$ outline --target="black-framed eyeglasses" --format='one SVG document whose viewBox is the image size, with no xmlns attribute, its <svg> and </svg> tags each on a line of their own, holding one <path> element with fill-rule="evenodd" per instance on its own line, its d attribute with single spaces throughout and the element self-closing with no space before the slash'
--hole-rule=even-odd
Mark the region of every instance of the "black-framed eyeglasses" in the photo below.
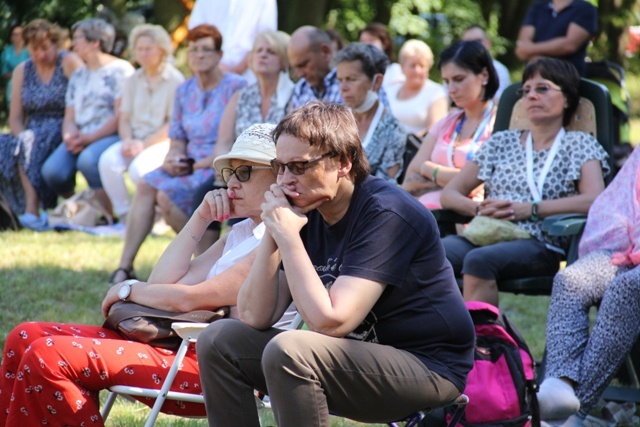
<svg viewBox="0 0 640 427">
<path fill-rule="evenodd" d="M 527 87 L 518 89 L 516 93 L 518 97 L 525 97 L 529 95 L 532 90 L 536 93 L 540 95 L 544 95 L 551 90 L 562 91 L 562 89 L 545 85 L 533 87 Z"/>
<path fill-rule="evenodd" d="M 271 166 L 275 173 L 279 175 L 284 174 L 285 167 L 294 175 L 303 175 L 305 171 L 313 166 L 318 162 L 323 159 L 327 157 L 332 157 L 336 155 L 334 152 L 329 152 L 322 155 L 314 157 L 308 160 L 304 161 L 294 161 L 286 163 L 280 162 L 276 159 L 271 160 Z"/>
<path fill-rule="evenodd" d="M 251 177 L 251 172 L 254 170 L 269 169 L 273 169 L 268 166 L 258 166 L 242 165 L 235 168 L 221 168 L 221 174 L 223 179 L 225 183 L 229 183 L 228 182 L 234 174 L 239 182 L 247 182 Z"/>
</svg>

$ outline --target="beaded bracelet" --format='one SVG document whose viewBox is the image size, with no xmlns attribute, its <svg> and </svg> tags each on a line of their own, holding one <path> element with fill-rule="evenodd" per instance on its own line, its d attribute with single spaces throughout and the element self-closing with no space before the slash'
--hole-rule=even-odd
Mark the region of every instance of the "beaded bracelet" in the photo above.
<svg viewBox="0 0 640 427">
<path fill-rule="evenodd" d="M 186 226 L 185 226 L 191 237 L 195 242 L 200 242 L 202 238 L 203 237 L 197 238 L 191 229 L 188 223 L 187 222 Z"/>
<path fill-rule="evenodd" d="M 439 171 L 440 167 L 441 166 L 436 166 L 433 171 L 432 174 L 432 180 L 437 186 L 437 175 Z"/>
</svg>

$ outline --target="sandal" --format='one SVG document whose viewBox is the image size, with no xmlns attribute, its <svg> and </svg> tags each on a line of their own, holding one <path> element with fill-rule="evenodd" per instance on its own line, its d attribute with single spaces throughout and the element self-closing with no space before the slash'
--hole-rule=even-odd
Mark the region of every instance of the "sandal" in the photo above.
<svg viewBox="0 0 640 427">
<path fill-rule="evenodd" d="M 125 268 L 119 267 L 111 273 L 107 282 L 112 285 L 129 279 L 133 279 L 137 280 L 137 276 L 135 274 L 133 267 Z M 116 280 L 117 275 L 122 275 L 124 276 L 121 280 Z"/>
</svg>

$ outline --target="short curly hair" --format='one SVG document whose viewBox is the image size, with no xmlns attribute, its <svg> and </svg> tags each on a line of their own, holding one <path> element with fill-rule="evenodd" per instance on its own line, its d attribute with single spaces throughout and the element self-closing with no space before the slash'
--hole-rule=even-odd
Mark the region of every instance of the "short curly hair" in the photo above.
<svg viewBox="0 0 640 427">
<path fill-rule="evenodd" d="M 214 46 L 217 51 L 221 50 L 223 42 L 223 37 L 218 28 L 212 25 L 202 24 L 195 27 L 188 31 L 186 38 L 187 42 L 194 42 L 201 39 L 205 38 L 210 37 L 214 40 Z"/>
<path fill-rule="evenodd" d="M 59 26 L 44 19 L 35 19 L 27 24 L 23 29 L 23 39 L 27 45 L 32 44 L 37 45 L 42 43 L 46 40 L 49 40 L 54 45 L 59 46 L 61 42 L 63 33 L 61 28 Z"/>
</svg>

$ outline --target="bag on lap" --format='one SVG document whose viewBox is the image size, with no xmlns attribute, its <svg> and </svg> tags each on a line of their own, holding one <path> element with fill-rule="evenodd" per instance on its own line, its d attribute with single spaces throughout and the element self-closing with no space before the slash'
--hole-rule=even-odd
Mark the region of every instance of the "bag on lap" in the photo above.
<svg viewBox="0 0 640 427">
<path fill-rule="evenodd" d="M 177 350 L 182 340 L 172 328 L 172 322 L 210 323 L 227 316 L 229 311 L 226 306 L 215 311 L 197 310 L 185 313 L 171 312 L 153 308 L 127 301 L 120 301 L 112 305 L 103 327 L 116 331 L 129 340 L 145 343 L 157 347 Z"/>
<path fill-rule="evenodd" d="M 474 323 L 476 335 L 476 341 L 474 353 L 474 365 L 469 374 L 464 393 L 470 398 L 465 413 L 458 425 L 463 427 L 474 426 L 527 426 L 540 427 L 538 404 L 536 396 L 536 384 L 533 358 L 522 336 L 499 311 L 495 306 L 480 301 L 470 301 L 467 305 Z"/>
</svg>

